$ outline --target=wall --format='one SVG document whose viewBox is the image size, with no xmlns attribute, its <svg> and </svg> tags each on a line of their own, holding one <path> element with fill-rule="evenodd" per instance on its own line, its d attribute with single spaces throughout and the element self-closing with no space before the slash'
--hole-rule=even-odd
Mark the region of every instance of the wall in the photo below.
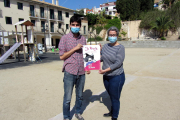
<svg viewBox="0 0 180 120">
<path fill-rule="evenodd" d="M 129 38 L 136 38 L 139 36 L 137 35 L 142 35 L 142 33 L 140 33 L 139 27 L 141 20 L 136 20 L 138 21 L 126 21 L 122 22 L 121 32 L 123 29 L 123 31 L 127 32 L 127 33 L 126 37 Z"/>
<path fill-rule="evenodd" d="M 6 31 L 10 31 L 15 30 L 15 28 L 13 24 L 17 23 L 18 21 L 19 23 L 19 18 L 24 18 L 24 20 L 28 20 L 29 18 L 29 3 L 21 1 L 20 2 L 23 3 L 23 10 L 19 10 L 17 7 L 17 2 L 19 2 L 18 0 L 10 0 L 10 8 L 8 7 L 4 7 L 4 0 L 0 0 L 0 7 L 2 10 L 2 16 L 4 17 L 0 18 L 0 21 L 2 22 L 0 22 L 2 26 Z M 5 21 L 6 16 L 8 17 L 12 17 L 12 24 L 10 25 L 6 24 L 6 19 Z M 19 31 L 21 31 L 21 27 L 19 25 L 18 30 Z"/>
<path fill-rule="evenodd" d="M 124 47 L 129 48 L 180 48 L 180 41 L 119 41 L 120 44 L 124 45 Z M 102 42 L 99 42 L 103 45 L 107 43 L 108 43 L 110 42 L 105 42 L 106 41 Z"/>
</svg>

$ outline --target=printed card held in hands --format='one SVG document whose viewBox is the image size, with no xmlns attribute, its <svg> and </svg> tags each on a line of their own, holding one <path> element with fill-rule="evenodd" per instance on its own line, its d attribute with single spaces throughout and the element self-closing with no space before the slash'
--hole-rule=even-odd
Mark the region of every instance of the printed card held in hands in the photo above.
<svg viewBox="0 0 180 120">
<path fill-rule="evenodd" d="M 84 63 L 84 67 L 85 71 L 94 70 L 100 70 L 100 46 L 98 45 L 84 45 L 83 48 L 83 53 Z"/>
</svg>

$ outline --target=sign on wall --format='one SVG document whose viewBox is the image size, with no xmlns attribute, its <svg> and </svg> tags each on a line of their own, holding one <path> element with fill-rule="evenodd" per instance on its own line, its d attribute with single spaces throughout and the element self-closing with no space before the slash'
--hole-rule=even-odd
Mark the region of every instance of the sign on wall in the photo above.
<svg viewBox="0 0 180 120">
<path fill-rule="evenodd" d="M 98 45 L 84 45 L 83 48 L 83 52 L 84 66 L 85 71 L 92 70 L 100 70 L 100 46 Z"/>
</svg>

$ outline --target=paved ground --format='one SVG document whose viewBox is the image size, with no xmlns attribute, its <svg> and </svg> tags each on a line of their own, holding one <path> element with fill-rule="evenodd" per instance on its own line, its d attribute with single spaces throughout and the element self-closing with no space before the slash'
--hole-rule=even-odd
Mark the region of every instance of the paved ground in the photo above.
<svg viewBox="0 0 180 120">
<path fill-rule="evenodd" d="M 124 66 L 126 77 L 126 82 L 121 94 L 121 108 L 118 120 L 180 120 L 180 68 L 179 70 L 180 62 L 180 49 L 152 49 L 126 48 L 126 56 Z M 0 65 L 0 115 L 0 120 L 62 120 L 63 83 L 62 79 L 63 75 L 61 71 L 63 62 L 59 60 L 58 55 L 49 54 L 53 59 L 57 58 L 55 61 L 51 60 L 42 60 L 45 61 L 34 64 L 30 63 L 25 66 L 23 62 L 17 63 L 12 63 Z M 109 98 L 104 88 L 102 80 L 102 75 L 98 75 L 98 71 L 92 71 L 92 73 L 86 76 L 86 83 L 84 91 L 84 98 L 82 111 L 83 115 L 86 120 L 110 120 L 110 118 L 104 118 L 101 116 L 109 110 L 110 104 Z M 73 93 L 71 105 L 71 111 L 72 119 L 75 120 L 74 116 L 74 108 L 75 94 Z"/>
</svg>

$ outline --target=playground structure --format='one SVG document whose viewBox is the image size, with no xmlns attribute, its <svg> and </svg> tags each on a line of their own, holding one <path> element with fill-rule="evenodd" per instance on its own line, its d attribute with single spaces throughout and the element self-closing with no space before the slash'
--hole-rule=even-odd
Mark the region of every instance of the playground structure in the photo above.
<svg viewBox="0 0 180 120">
<path fill-rule="evenodd" d="M 37 44 L 35 41 L 34 36 L 34 30 L 33 28 L 34 24 L 28 20 L 24 21 L 22 21 L 15 24 L 14 23 L 15 27 L 15 44 L 7 51 L 6 52 L 4 48 L 4 53 L 0 58 L 0 63 L 4 62 L 14 51 L 14 57 L 16 60 L 16 48 L 18 52 L 18 61 L 20 61 L 20 54 L 19 52 L 21 47 L 23 50 L 24 58 L 24 62 L 28 61 L 26 59 L 26 50 L 28 54 L 28 60 L 31 61 L 36 61 L 36 57 L 37 57 L 41 60 L 38 55 Z M 17 25 L 21 25 L 21 35 L 18 35 L 17 30 Z M 24 34 L 23 29 L 24 25 L 25 26 L 25 30 L 26 30 Z M 29 25 L 31 28 L 29 31 L 27 28 Z M 14 35 L 10 35 L 10 36 L 7 37 L 12 37 L 13 39 Z M 1 47 L 2 47 L 6 48 L 5 47 L 1 45 Z M 2 39 L 4 40 L 4 38 Z M 4 41 L 2 42 L 4 43 Z M 3 35 L 3 32 L 2 33 Z M 25 49 L 26 48 L 28 49 Z"/>
</svg>

